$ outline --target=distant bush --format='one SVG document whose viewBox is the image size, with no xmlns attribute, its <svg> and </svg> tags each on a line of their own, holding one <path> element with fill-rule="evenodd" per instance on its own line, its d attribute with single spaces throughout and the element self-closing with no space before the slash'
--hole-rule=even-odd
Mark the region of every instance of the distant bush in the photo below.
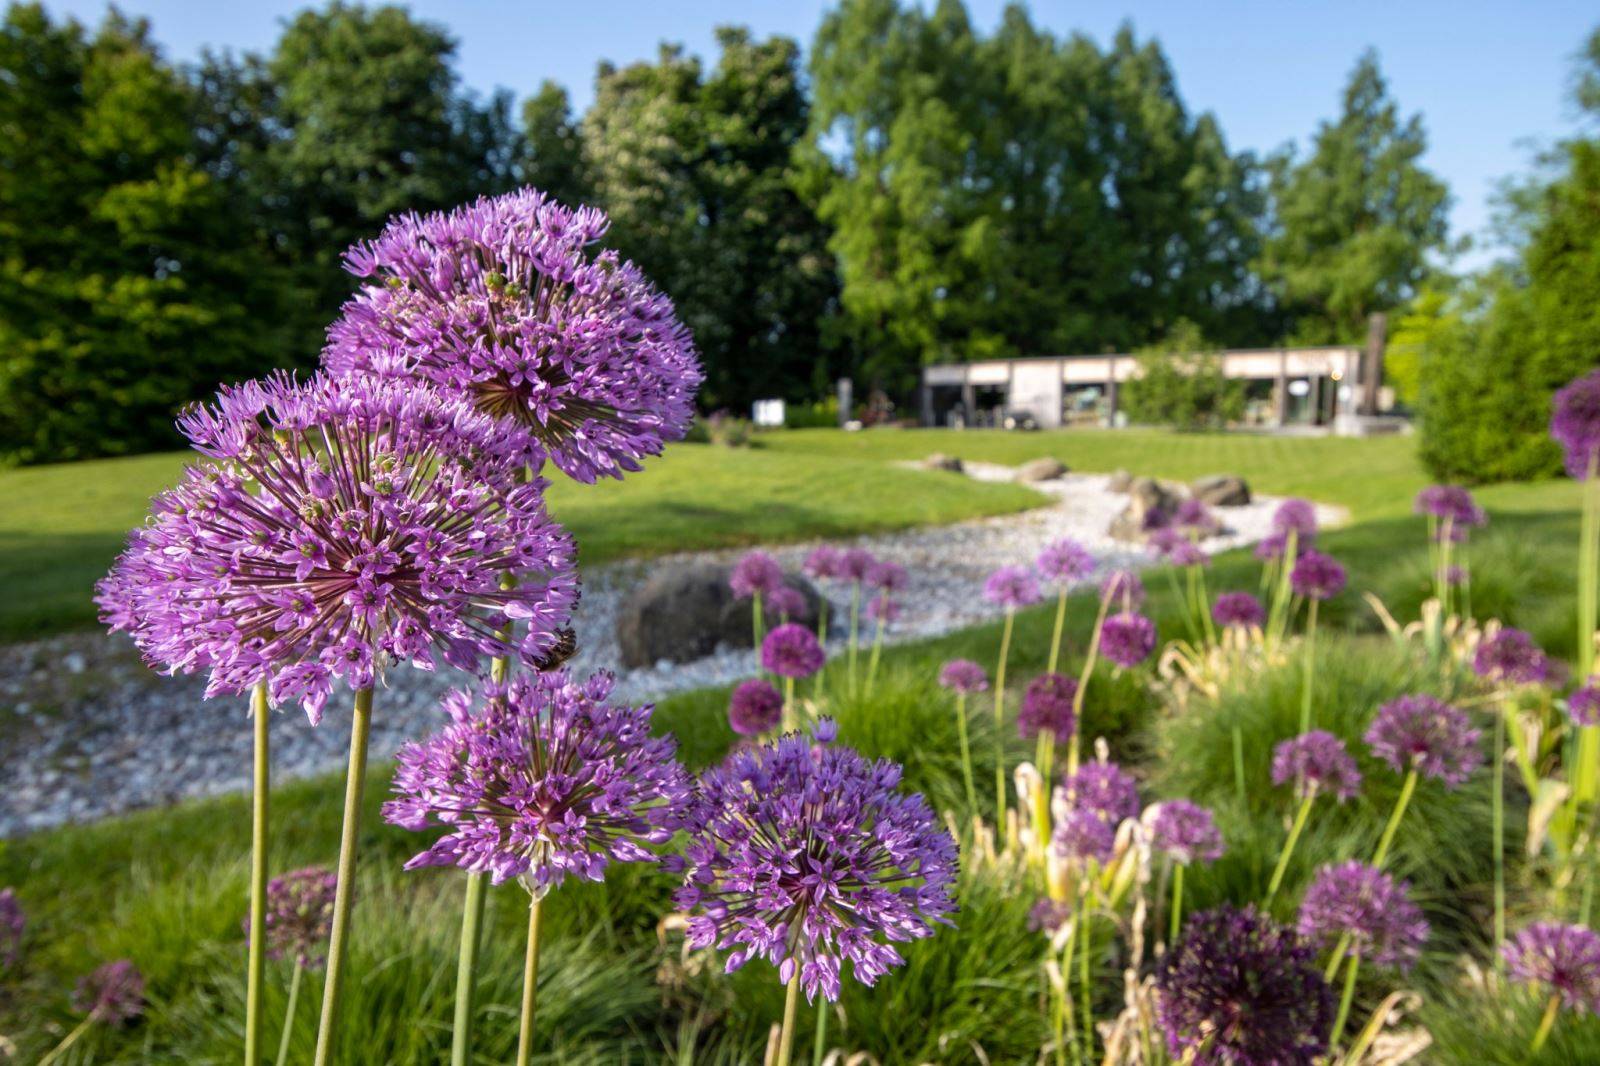
<svg viewBox="0 0 1600 1066">
<path fill-rule="evenodd" d="M 839 424 L 838 402 L 836 397 L 831 396 L 823 400 L 805 404 L 791 404 L 786 407 L 785 424 L 787 428 L 833 428 Z"/>
<path fill-rule="evenodd" d="M 753 425 L 750 420 L 738 417 L 723 410 L 698 418 L 685 438 L 691 442 L 707 443 L 728 447 L 746 447 L 750 445 L 753 432 Z"/>
<path fill-rule="evenodd" d="M 1205 350 L 1204 339 L 1192 324 L 1181 323 L 1164 342 L 1139 353 L 1139 373 L 1121 386 L 1121 406 L 1132 422 L 1166 426 L 1191 431 L 1222 427 L 1243 417 L 1245 409 L 1245 382 L 1226 379 L 1218 356 Z"/>
</svg>

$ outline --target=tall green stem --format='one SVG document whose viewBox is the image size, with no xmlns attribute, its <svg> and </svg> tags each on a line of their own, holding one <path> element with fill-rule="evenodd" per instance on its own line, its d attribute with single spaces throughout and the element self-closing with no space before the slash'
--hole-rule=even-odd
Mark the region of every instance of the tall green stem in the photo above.
<svg viewBox="0 0 1600 1066">
<path fill-rule="evenodd" d="M 795 708 L 795 678 L 786 676 L 784 680 L 784 693 L 781 719 L 785 730 L 798 728 L 798 715 Z"/>
<path fill-rule="evenodd" d="M 1552 995 L 1547 1002 L 1538 1027 L 1529 1045 L 1529 1054 L 1536 1054 L 1541 1051 L 1552 1031 L 1558 1014 L 1561 1003 L 1559 995 Z"/>
<path fill-rule="evenodd" d="M 1506 926 L 1506 905 L 1504 859 L 1504 768 L 1505 718 L 1509 708 L 1497 708 L 1495 714 L 1493 740 L 1491 751 L 1491 780 L 1494 886 L 1494 943 L 1498 945 L 1505 942 Z M 1496 969 L 1502 968 L 1504 961 L 1498 950 L 1494 954 Z"/>
<path fill-rule="evenodd" d="M 1576 672 L 1580 680 L 1594 674 L 1594 640 L 1600 596 L 1600 475 L 1595 457 L 1591 457 L 1583 489 L 1583 502 L 1578 575 L 1578 620 Z M 1574 791 L 1569 805 L 1571 812 L 1569 824 L 1575 826 L 1578 811 L 1596 800 L 1600 791 L 1600 726 L 1582 726 L 1579 731 L 1577 758 L 1573 773 Z"/>
<path fill-rule="evenodd" d="M 269 786 L 269 731 L 270 715 L 266 683 L 261 681 L 252 689 L 251 708 L 254 725 L 254 752 L 252 810 L 252 842 L 250 878 L 249 927 L 245 1037 L 245 1061 L 248 1066 L 256 1066 L 261 1060 L 261 1022 L 265 964 L 265 910 L 266 906 Z"/>
<path fill-rule="evenodd" d="M 752 623 L 753 645 L 759 661 L 764 635 L 762 597 L 760 590 L 755 590 L 752 595 Z"/>
<path fill-rule="evenodd" d="M 1066 771 L 1069 775 L 1077 773 L 1080 757 L 1080 739 L 1082 728 L 1085 695 L 1097 661 L 1103 625 L 1109 610 L 1112 594 L 1109 587 L 1102 595 L 1084 664 L 1073 700 L 1074 722 L 1072 735 L 1070 739 Z"/>
<path fill-rule="evenodd" d="M 1181 915 L 1182 911 L 1185 867 L 1182 863 L 1176 863 L 1173 870 L 1173 879 L 1172 896 L 1169 920 L 1169 935 L 1168 939 L 1169 951 L 1176 944 L 1181 925 Z"/>
<path fill-rule="evenodd" d="M 1395 807 L 1382 835 L 1376 852 L 1371 865 L 1381 868 L 1385 862 L 1402 819 L 1415 790 L 1418 780 L 1418 771 L 1413 767 L 1407 774 Z"/>
<path fill-rule="evenodd" d="M 1004 743 L 1003 729 L 1006 669 L 1014 623 L 1014 608 L 1007 607 L 1005 615 L 994 689 L 994 708 L 993 712 L 995 732 L 994 745 L 994 763 L 997 807 L 996 811 L 997 827 L 1005 819 L 1006 801 Z"/>
<path fill-rule="evenodd" d="M 975 790 L 974 775 L 969 740 L 966 701 L 966 693 L 958 693 L 956 697 L 956 709 L 958 736 L 962 760 L 963 776 L 970 816 L 976 814 L 978 810 Z"/>
<path fill-rule="evenodd" d="M 1300 728 L 1300 734 L 1308 733 L 1312 727 L 1312 703 L 1315 667 L 1315 643 L 1319 601 L 1313 597 L 1309 602 L 1303 671 L 1303 683 Z"/>
<path fill-rule="evenodd" d="M 1208 645 L 1216 645 L 1217 635 L 1211 613 L 1209 593 L 1202 565 L 1196 564 L 1190 567 L 1191 586 L 1194 599 L 1194 607 L 1201 625 L 1205 632 Z"/>
<path fill-rule="evenodd" d="M 1079 954 L 1079 990 L 1083 1020 L 1082 1028 L 1086 1062 L 1093 1062 L 1095 1041 L 1092 999 L 1092 980 L 1091 967 L 1092 935 L 1089 893 L 1086 889 L 1083 895 L 1081 927 L 1082 948 Z"/>
<path fill-rule="evenodd" d="M 487 874 L 475 871 L 467 873 L 464 898 L 452 1035 L 451 1066 L 468 1066 L 471 1055 L 477 961 L 481 945 L 483 920 L 487 895 Z"/>
<path fill-rule="evenodd" d="M 1305 826 L 1312 806 L 1316 797 L 1316 787 L 1308 786 L 1302 799 L 1271 878 L 1265 900 L 1265 905 L 1270 905 L 1282 883 L 1290 860 Z"/>
<path fill-rule="evenodd" d="M 1329 1047 L 1330 1051 L 1337 1049 L 1347 1022 L 1353 999 L 1362 954 L 1357 950 L 1351 954 L 1341 997 L 1330 1038 Z"/>
<path fill-rule="evenodd" d="M 875 624 L 875 635 L 869 659 L 865 689 L 868 696 L 872 695 L 875 685 L 875 679 L 879 666 L 885 630 L 885 619 L 880 615 Z M 884 611 L 888 610 L 887 594 L 880 602 L 880 606 Z"/>
<path fill-rule="evenodd" d="M 286 1003 L 284 1020 L 277 1057 L 275 1061 L 276 1066 L 286 1066 L 293 1030 L 303 972 L 303 967 L 297 957 L 294 965 Z"/>
<path fill-rule="evenodd" d="M 93 1017 L 86 1017 L 52 1050 L 39 1060 L 37 1066 L 48 1066 L 56 1061 L 77 1041 L 93 1022 Z"/>
<path fill-rule="evenodd" d="M 826 1039 L 828 1016 L 828 1003 L 827 998 L 819 995 L 817 1003 L 817 1017 L 812 1062 L 812 1066 L 821 1066 L 826 1053 Z"/>
<path fill-rule="evenodd" d="M 798 968 L 788 983 L 782 1025 L 780 1032 L 778 1051 L 774 1066 L 790 1066 L 795 1033 L 800 986 L 800 977 Z"/>
<path fill-rule="evenodd" d="M 852 583 L 847 653 L 848 663 L 848 691 L 853 698 L 857 691 L 857 671 L 860 598 L 861 586 L 859 581 Z"/>
<path fill-rule="evenodd" d="M 1058 591 L 1058 597 L 1046 673 L 1055 673 L 1059 662 L 1063 634 L 1067 599 L 1067 588 L 1064 583 Z"/>
<path fill-rule="evenodd" d="M 526 950 L 525 955 L 517 1060 L 517 1066 L 527 1066 L 531 1056 L 537 1001 L 537 989 L 540 946 L 541 898 L 535 894 L 530 900 Z"/>
<path fill-rule="evenodd" d="M 315 1066 L 325 1066 L 333 1060 L 333 1050 L 346 956 L 360 818 L 364 788 L 373 694 L 371 687 L 355 691 L 335 896 L 321 1014 L 314 1062 Z"/>
</svg>

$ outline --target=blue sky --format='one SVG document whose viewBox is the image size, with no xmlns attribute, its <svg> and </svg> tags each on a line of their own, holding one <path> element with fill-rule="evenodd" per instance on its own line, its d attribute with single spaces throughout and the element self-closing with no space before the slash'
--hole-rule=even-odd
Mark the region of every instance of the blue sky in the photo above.
<svg viewBox="0 0 1600 1066">
<path fill-rule="evenodd" d="M 1343 81 L 1360 50 L 1376 46 L 1393 92 L 1407 112 L 1421 111 L 1431 139 L 1426 163 L 1449 182 L 1455 197 L 1452 220 L 1455 235 L 1479 232 L 1489 219 L 1495 181 L 1527 170 L 1533 149 L 1571 132 L 1574 118 L 1566 97 L 1572 55 L 1600 17 L 1595 4 L 1554 0 L 1491 4 L 1466 0 L 1348 0 L 1338 3 L 1304 0 L 1157 0 L 1132 5 L 1040 0 L 1029 5 L 1035 21 L 1060 35 L 1079 30 L 1104 43 L 1124 19 L 1131 19 L 1141 36 L 1157 36 L 1170 57 L 1186 104 L 1218 113 L 1231 146 L 1266 151 L 1290 141 L 1306 142 L 1320 120 L 1333 116 Z M 500 0 L 419 0 L 408 5 L 418 16 L 447 25 L 459 41 L 459 74 L 474 89 L 510 88 L 522 97 L 547 77 L 566 85 L 580 109 L 591 97 L 595 64 L 602 59 L 623 63 L 653 56 L 660 40 L 678 41 L 702 55 L 712 51 L 712 27 L 729 21 L 751 25 L 758 34 L 781 33 L 807 43 L 828 4 L 817 0 L 580 0 Z M 123 10 L 151 18 L 156 37 L 174 60 L 192 60 L 205 45 L 251 51 L 270 49 L 282 19 L 306 4 L 263 0 L 246 3 L 182 0 L 123 0 Z M 50 10 L 95 23 L 106 7 L 102 0 L 46 0 Z M 997 0 L 967 0 L 975 24 L 992 29 L 1003 5 Z"/>
</svg>

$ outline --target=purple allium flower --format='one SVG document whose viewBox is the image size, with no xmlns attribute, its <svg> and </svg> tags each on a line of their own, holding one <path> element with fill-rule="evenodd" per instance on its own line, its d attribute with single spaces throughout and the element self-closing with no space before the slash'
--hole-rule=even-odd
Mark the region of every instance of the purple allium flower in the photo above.
<svg viewBox="0 0 1600 1066">
<path fill-rule="evenodd" d="M 830 580 L 840 576 L 843 563 L 843 553 L 838 549 L 830 545 L 819 545 L 808 554 L 802 566 L 803 573 L 816 580 Z"/>
<path fill-rule="evenodd" d="M 1032 572 L 1021 566 L 1006 566 L 998 569 L 989 575 L 983 589 L 983 596 L 991 603 L 1011 609 L 1023 608 L 1038 603 L 1042 598 L 1040 587 Z"/>
<path fill-rule="evenodd" d="M 16 964 L 21 955 L 22 942 L 26 926 L 26 918 L 14 889 L 8 887 L 0 891 L 0 971 L 8 970 Z"/>
<path fill-rule="evenodd" d="M 93 1022 L 110 1026 L 118 1026 L 139 1016 L 144 1010 L 144 977 L 134 963 L 124 958 L 103 964 L 91 973 L 79 979 L 72 996 L 73 1009 L 85 1015 Z"/>
<path fill-rule="evenodd" d="M 848 581 L 859 583 L 864 582 L 877 561 L 872 553 L 862 548 L 850 548 L 843 553 L 840 559 L 838 575 Z"/>
<path fill-rule="evenodd" d="M 1600 725 L 1600 682 L 1591 676 L 1583 686 L 1572 693 L 1567 700 L 1567 711 L 1574 723 L 1580 726 L 1589 726 Z"/>
<path fill-rule="evenodd" d="M 1292 569 L 1290 577 L 1291 586 L 1295 594 L 1309 599 L 1325 600 L 1337 595 L 1344 589 L 1347 579 L 1346 569 L 1330 556 L 1315 550 L 1310 550 L 1300 555 Z"/>
<path fill-rule="evenodd" d="M 1516 628 L 1502 628 L 1492 636 L 1480 643 L 1474 655 L 1473 668 L 1476 675 L 1502 684 L 1529 685 L 1549 683 L 1553 678 L 1555 663 L 1535 643 L 1528 633 Z"/>
<path fill-rule="evenodd" d="M 867 621 L 876 623 L 880 622 L 886 626 L 890 625 L 899 620 L 903 612 L 900 603 L 892 599 L 885 593 L 874 597 L 866 606 L 863 613 Z"/>
<path fill-rule="evenodd" d="M 989 690 L 989 679 L 983 667 L 973 661 L 959 659 L 944 663 L 939 675 L 939 684 L 943 687 L 962 694 L 969 694 Z"/>
<path fill-rule="evenodd" d="M 732 569 L 729 579 L 729 586 L 737 598 L 748 598 L 758 594 L 767 594 L 785 586 L 782 568 L 773 557 L 763 551 L 755 550 L 747 553 L 739 559 Z"/>
<path fill-rule="evenodd" d="M 1288 533 L 1274 532 L 1262 538 L 1254 549 L 1254 557 L 1264 562 L 1279 560 L 1283 558 L 1288 549 Z M 1308 535 L 1296 537 L 1296 558 L 1313 549 L 1314 537 Z"/>
<path fill-rule="evenodd" d="M 1299 911 L 1298 932 L 1312 943 L 1326 943 L 1348 935 L 1364 961 L 1406 970 L 1416 961 L 1429 932 L 1429 925 L 1409 895 L 1409 886 L 1380 869 L 1356 860 L 1322 867 L 1303 897 Z"/>
<path fill-rule="evenodd" d="M 433 669 L 436 654 L 458 669 L 475 670 L 482 656 L 515 656 L 532 667 L 556 645 L 578 595 L 572 538 L 545 513 L 543 479 L 519 485 L 520 464 L 488 455 L 497 428 L 489 418 L 422 385 L 316 377 L 303 384 L 281 374 L 221 391 L 215 407 L 190 407 L 178 422 L 199 452 L 221 461 L 190 466 L 177 487 L 154 498 L 150 522 L 136 531 L 95 597 L 110 628 L 129 631 L 147 661 L 175 674 L 210 669 L 207 696 L 242 692 L 266 680 L 273 700 L 298 699 L 315 724 L 336 678 L 358 689 L 374 684 L 387 660 Z M 497 632 L 525 620 L 526 633 L 509 641 Z"/>
<path fill-rule="evenodd" d="M 1550 434 L 1565 451 L 1565 469 L 1572 478 L 1586 478 L 1590 467 L 1600 450 L 1600 370 L 1595 370 L 1577 378 L 1556 392 L 1553 398 Z"/>
<path fill-rule="evenodd" d="M 1314 953 L 1293 931 L 1249 907 L 1241 910 L 1225 905 L 1189 917 L 1180 941 L 1161 963 L 1156 975 L 1157 1019 L 1173 1057 L 1201 1066 L 1311 1066 L 1325 1050 L 1333 1015 L 1333 996 L 1315 963 Z"/>
<path fill-rule="evenodd" d="M 1059 901 L 1046 897 L 1040 897 L 1034 904 L 1030 910 L 1027 922 L 1028 930 L 1043 933 L 1047 936 L 1053 936 L 1074 914 L 1076 909 L 1074 905 L 1066 901 Z"/>
<path fill-rule="evenodd" d="M 1445 568 L 1443 577 L 1446 584 L 1452 587 L 1459 587 L 1466 584 L 1469 576 L 1467 570 L 1460 565 L 1452 564 Z"/>
<path fill-rule="evenodd" d="M 1452 789 L 1461 785 L 1484 759 L 1479 744 L 1481 732 L 1472 727 L 1465 713 L 1430 695 L 1411 695 L 1398 698 L 1381 706 L 1364 738 L 1374 754 L 1402 774 L 1415 768 L 1423 776 L 1439 779 Z"/>
<path fill-rule="evenodd" d="M 1342 802 L 1355 796 L 1359 790 L 1362 778 L 1355 761 L 1349 754 L 1342 740 L 1325 730 L 1313 730 L 1280 743 L 1275 747 L 1272 768 L 1272 784 L 1280 786 L 1291 781 L 1296 783 L 1302 797 L 1310 790 L 1334 795 Z"/>
<path fill-rule="evenodd" d="M 1537 921 L 1521 931 L 1500 948 L 1512 980 L 1543 986 L 1550 994 L 1558 995 L 1565 1006 L 1574 1011 L 1600 1014 L 1600 934 L 1584 926 Z"/>
<path fill-rule="evenodd" d="M 1225 592 L 1218 596 L 1212 608 L 1212 617 L 1217 624 L 1224 627 L 1251 628 L 1263 626 L 1265 619 L 1265 611 L 1258 598 L 1249 592 Z"/>
<path fill-rule="evenodd" d="M 1299 541 L 1306 542 L 1317 534 L 1318 524 L 1314 505 L 1303 499 L 1291 498 L 1280 502 L 1271 519 L 1273 531 L 1284 534 L 1295 533 Z"/>
<path fill-rule="evenodd" d="M 728 712 L 729 722 L 734 732 L 743 736 L 755 736 L 774 730 L 782 720 L 783 698 L 771 683 L 763 679 L 749 679 L 738 684 L 731 694 Z"/>
<path fill-rule="evenodd" d="M 788 623 L 774 628 L 764 638 L 761 649 L 761 662 L 764 669 L 779 676 L 798 679 L 808 677 L 817 672 L 824 665 L 825 655 L 815 635 L 809 628 L 793 623 Z"/>
<path fill-rule="evenodd" d="M 892 561 L 878 560 L 868 571 L 864 579 L 866 585 L 883 592 L 900 591 L 907 585 L 908 575 L 905 567 Z"/>
<path fill-rule="evenodd" d="M 1041 552 L 1036 561 L 1036 569 L 1047 580 L 1061 584 L 1067 584 L 1088 579 L 1092 575 L 1095 565 L 1095 558 L 1087 547 L 1072 538 L 1063 538 L 1050 544 Z"/>
<path fill-rule="evenodd" d="M 1155 848 L 1168 854 L 1179 864 L 1187 865 L 1197 861 L 1212 862 L 1224 854 L 1225 846 L 1211 811 L 1187 800 L 1178 799 L 1160 802 L 1155 806 L 1153 815 L 1147 812 L 1152 844 Z"/>
<path fill-rule="evenodd" d="M 1204 564 L 1210 562 L 1207 553 L 1186 534 L 1178 529 L 1168 528 L 1155 531 L 1147 538 L 1147 545 L 1156 557 L 1174 566 L 1187 566 Z"/>
<path fill-rule="evenodd" d="M 781 585 L 766 593 L 763 604 L 763 613 L 770 618 L 775 618 L 781 621 L 803 617 L 808 609 L 805 597 L 799 590 L 787 585 Z"/>
<path fill-rule="evenodd" d="M 1184 498 L 1178 505 L 1173 514 L 1172 521 L 1174 525 L 1182 529 L 1201 534 L 1211 534 L 1221 530 L 1221 523 L 1203 500 L 1192 498 Z"/>
<path fill-rule="evenodd" d="M 1157 636 L 1155 624 L 1148 617 L 1129 611 L 1125 611 L 1106 618 L 1102 625 L 1100 637 L 1100 651 L 1109 661 L 1122 668 L 1131 668 L 1148 658 L 1155 648 Z"/>
<path fill-rule="evenodd" d="M 1138 817 L 1140 808 L 1136 782 L 1131 776 L 1113 763 L 1093 761 L 1082 764 L 1076 773 L 1065 778 L 1062 787 L 1070 804 L 1075 809 L 1088 811 L 1115 827 L 1125 820 Z"/>
<path fill-rule="evenodd" d="M 868 986 L 904 960 L 889 943 L 927 937 L 956 910 L 953 893 L 958 863 L 957 846 L 921 795 L 898 793 L 901 769 L 888 761 L 870 761 L 851 750 L 791 734 L 770 745 L 733 754 L 701 777 L 683 857 L 671 857 L 666 864 L 686 876 L 673 901 L 679 909 L 696 912 L 689 922 L 688 941 L 693 947 L 731 949 L 726 969 L 736 970 L 755 957 L 768 960 L 786 984 L 797 971 L 809 997 L 839 998 L 842 963 L 849 961 L 855 978 Z"/>
<path fill-rule="evenodd" d="M 1074 730 L 1076 722 L 1074 702 L 1078 686 L 1076 680 L 1057 673 L 1046 673 L 1033 678 L 1026 687 L 1017 719 L 1019 734 L 1025 738 L 1031 738 L 1047 730 L 1058 739 L 1070 737 Z"/>
<path fill-rule="evenodd" d="M 315 968 L 322 964 L 330 934 L 337 878 L 332 870 L 319 867 L 307 867 L 272 879 L 267 886 L 265 922 L 266 956 L 270 959 L 294 958 L 302 967 Z M 247 915 L 244 925 L 248 940 L 249 920 Z"/>
<path fill-rule="evenodd" d="M 396 216 L 375 240 L 357 244 L 345 254 L 346 269 L 365 281 L 329 330 L 323 364 L 335 372 L 421 378 L 461 396 L 533 445 L 520 457 L 536 463 L 546 455 L 562 470 L 583 483 L 640 469 L 639 459 L 660 453 L 664 443 L 683 438 L 693 417 L 693 400 L 704 376 L 690 335 L 669 300 L 632 264 L 611 251 L 590 253 L 609 225 L 605 214 L 590 207 L 566 208 L 529 187 L 442 213 Z"/>
<path fill-rule="evenodd" d="M 1091 859 L 1101 862 L 1109 861 L 1115 853 L 1115 827 L 1090 809 L 1074 808 L 1067 811 L 1065 816 L 1056 820 L 1050 846 L 1056 856 L 1069 861 L 1085 861 Z"/>
<path fill-rule="evenodd" d="M 1118 569 L 1108 573 L 1102 581 L 1100 590 L 1102 598 L 1106 599 L 1114 606 L 1120 606 L 1124 611 L 1137 609 L 1144 603 L 1146 596 L 1146 588 L 1137 573 L 1126 569 Z"/>
<path fill-rule="evenodd" d="M 1414 505 L 1414 512 L 1420 515 L 1429 515 L 1443 522 L 1449 522 L 1456 532 L 1487 524 L 1487 515 L 1477 504 L 1468 490 L 1460 486 L 1440 484 L 1426 487 L 1417 494 Z"/>
<path fill-rule="evenodd" d="M 489 873 L 495 885 L 517 876 L 537 896 L 571 876 L 598 882 L 610 862 L 649 861 L 654 855 L 644 846 L 668 840 L 688 799 L 691 782 L 676 760 L 674 739 L 650 736 L 651 707 L 616 707 L 606 703 L 614 681 L 608 673 L 596 673 L 580 684 L 561 671 L 518 675 L 505 685 L 483 685 L 483 711 L 473 716 L 470 697 L 462 691 L 445 702 L 452 723 L 425 741 L 408 743 L 399 753 L 392 790 L 399 798 L 384 804 L 385 819 L 414 831 L 437 823 L 450 831 L 406 864 L 406 869 L 450 865 Z"/>
</svg>

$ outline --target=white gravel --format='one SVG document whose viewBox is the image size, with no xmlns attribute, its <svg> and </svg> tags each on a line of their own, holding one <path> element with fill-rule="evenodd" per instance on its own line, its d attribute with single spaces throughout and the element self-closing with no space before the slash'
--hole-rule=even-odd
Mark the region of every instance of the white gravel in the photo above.
<svg viewBox="0 0 1600 1066">
<path fill-rule="evenodd" d="M 192 797 L 240 791 L 249 788 L 250 736 L 243 699 L 204 701 L 202 678 L 159 678 L 141 666 L 125 638 L 73 634 L 0 650 L 0 831 L 0 838 Z M 1000 565 L 1031 562 L 1047 543 L 1073 536 L 1093 549 L 1103 569 L 1148 565 L 1145 551 L 1104 535 L 1127 498 L 1109 491 L 1107 475 L 1072 474 L 1032 486 L 1052 499 L 1048 505 L 1020 514 L 849 540 L 907 568 L 910 582 L 899 598 L 904 613 L 887 638 L 894 643 L 937 635 L 990 619 L 998 614 L 980 595 L 985 576 Z M 624 562 L 587 571 L 577 627 L 580 651 L 573 664 L 577 670 L 612 668 L 620 661 L 614 626 L 620 604 L 655 566 L 690 560 L 732 561 L 740 551 L 684 553 L 648 562 Z M 441 691 L 464 681 L 463 675 L 395 669 L 376 697 L 370 749 L 373 760 L 390 757 L 404 741 L 424 734 L 441 722 L 434 705 Z M 275 781 L 342 768 L 347 745 L 346 716 L 333 704 L 320 728 L 309 728 L 297 710 L 286 710 L 274 719 L 272 759 Z M 702 660 L 622 672 L 617 695 L 628 700 L 654 699 L 675 692 L 727 683 L 755 672 L 752 651 L 723 648 Z M 1206 544 L 1213 552 L 1252 543 L 1266 534 L 1277 499 L 1258 497 L 1251 505 L 1216 510 L 1228 529 Z M 818 541 L 768 549 L 787 568 L 796 568 Z M 968 462 L 967 475 L 984 480 L 1008 480 L 1012 469 Z M 837 609 L 848 610 L 848 591 L 825 586 Z M 1321 522 L 1334 525 L 1345 517 L 1332 508 L 1319 508 Z"/>
</svg>

